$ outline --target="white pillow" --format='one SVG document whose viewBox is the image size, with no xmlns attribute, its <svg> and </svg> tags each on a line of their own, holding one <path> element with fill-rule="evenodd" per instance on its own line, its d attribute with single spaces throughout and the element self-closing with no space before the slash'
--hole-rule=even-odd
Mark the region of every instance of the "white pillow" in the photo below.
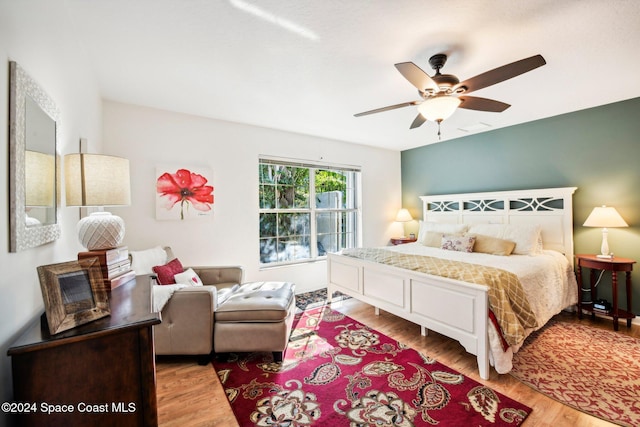
<svg viewBox="0 0 640 427">
<path fill-rule="evenodd" d="M 424 245 L 428 244 L 427 243 L 427 233 L 432 232 L 455 235 L 461 235 L 465 233 L 468 228 L 468 224 L 463 224 L 441 223 L 429 221 L 419 221 L 419 227 L 418 242 Z"/>
<path fill-rule="evenodd" d="M 131 269 L 138 275 L 153 274 L 153 266 L 163 265 L 167 263 L 167 254 L 163 248 L 159 246 L 154 248 L 141 251 L 130 251 L 130 255 L 132 260 Z"/>
<path fill-rule="evenodd" d="M 203 283 L 200 278 L 195 272 L 192 268 L 188 268 L 182 273 L 175 274 L 174 279 L 177 284 L 184 284 L 190 286 L 203 286 Z"/>
<path fill-rule="evenodd" d="M 540 252 L 541 229 L 539 225 L 511 224 L 474 224 L 469 229 L 469 234 L 479 234 L 510 241 L 516 244 L 512 253 L 522 255 L 538 255 Z"/>
</svg>

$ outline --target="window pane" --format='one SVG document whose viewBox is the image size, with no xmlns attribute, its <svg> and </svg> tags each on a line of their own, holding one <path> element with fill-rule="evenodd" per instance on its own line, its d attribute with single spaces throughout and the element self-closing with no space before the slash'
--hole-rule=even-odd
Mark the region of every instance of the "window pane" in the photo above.
<svg viewBox="0 0 640 427">
<path fill-rule="evenodd" d="M 349 203 L 349 199 L 353 199 L 356 195 L 351 186 L 354 181 L 353 177 L 355 176 L 354 172 L 321 169 L 316 171 L 315 180 L 315 191 L 318 198 L 316 201 L 318 208 L 350 208 L 354 207 L 354 202 Z"/>
<path fill-rule="evenodd" d="M 308 186 L 292 185 L 277 185 L 277 209 L 309 208 L 309 191 Z"/>
<path fill-rule="evenodd" d="M 318 255 L 322 256 L 329 252 L 337 252 L 345 248 L 350 248 L 355 246 L 356 212 L 325 212 L 316 214 L 317 227 Z"/>
<path fill-rule="evenodd" d="M 259 192 L 260 203 L 259 206 L 262 209 L 270 209 L 276 207 L 276 191 L 274 185 L 260 185 Z"/>
<path fill-rule="evenodd" d="M 277 214 L 273 213 L 264 213 L 260 215 L 260 237 L 275 237 L 278 235 L 277 228 Z"/>
<path fill-rule="evenodd" d="M 279 261 L 291 261 L 305 259 L 310 259 L 310 241 L 309 236 L 294 236 L 296 237 L 288 238 L 285 240 L 281 240 L 282 246 L 279 255 Z"/>
<path fill-rule="evenodd" d="M 278 262 L 277 239 L 271 238 L 265 239 L 260 239 L 260 262 L 265 263 Z"/>
<path fill-rule="evenodd" d="M 310 235 L 310 215 L 305 213 L 295 213 L 291 214 L 283 213 L 278 215 L 278 234 L 281 236 Z"/>
<path fill-rule="evenodd" d="M 277 167 L 276 165 L 266 164 L 259 164 L 259 177 L 260 183 L 267 183 L 274 184 L 276 179 Z"/>
</svg>

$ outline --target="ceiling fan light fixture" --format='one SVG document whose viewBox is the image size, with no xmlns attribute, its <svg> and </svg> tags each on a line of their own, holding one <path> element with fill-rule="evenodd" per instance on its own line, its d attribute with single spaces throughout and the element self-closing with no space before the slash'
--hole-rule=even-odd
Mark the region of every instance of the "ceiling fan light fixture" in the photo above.
<svg viewBox="0 0 640 427">
<path fill-rule="evenodd" d="M 444 95 L 427 99 L 418 106 L 419 113 L 428 120 L 436 122 L 440 122 L 450 117 L 460 105 L 461 101 L 458 97 Z"/>
</svg>

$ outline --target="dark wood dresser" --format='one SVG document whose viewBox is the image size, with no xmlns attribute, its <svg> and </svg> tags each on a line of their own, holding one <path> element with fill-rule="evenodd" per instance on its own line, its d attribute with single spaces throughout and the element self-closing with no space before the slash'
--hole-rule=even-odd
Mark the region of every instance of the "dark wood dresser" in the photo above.
<svg viewBox="0 0 640 427">
<path fill-rule="evenodd" d="M 110 305 L 111 315 L 53 336 L 49 334 L 44 314 L 39 322 L 34 323 L 9 349 L 8 353 L 12 358 L 14 397 L 17 424 L 39 426 L 157 426 L 157 416 L 155 360 L 152 325 L 161 323 L 160 313 L 152 313 L 151 298 L 151 286 L 147 276 L 142 276 L 111 290 L 110 295 Z"/>
</svg>

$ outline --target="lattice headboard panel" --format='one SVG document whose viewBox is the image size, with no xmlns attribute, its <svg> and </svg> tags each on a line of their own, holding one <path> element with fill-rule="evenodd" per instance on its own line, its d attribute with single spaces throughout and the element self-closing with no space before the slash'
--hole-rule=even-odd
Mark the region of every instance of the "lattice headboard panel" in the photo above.
<svg viewBox="0 0 640 427">
<path fill-rule="evenodd" d="M 562 252 L 573 266 L 573 209 L 572 196 L 577 187 L 556 188 L 490 192 L 424 196 L 420 197 L 423 204 L 423 220 L 428 221 L 471 224 L 484 223 L 527 224 L 539 224 L 541 228 L 544 248 Z"/>
</svg>

